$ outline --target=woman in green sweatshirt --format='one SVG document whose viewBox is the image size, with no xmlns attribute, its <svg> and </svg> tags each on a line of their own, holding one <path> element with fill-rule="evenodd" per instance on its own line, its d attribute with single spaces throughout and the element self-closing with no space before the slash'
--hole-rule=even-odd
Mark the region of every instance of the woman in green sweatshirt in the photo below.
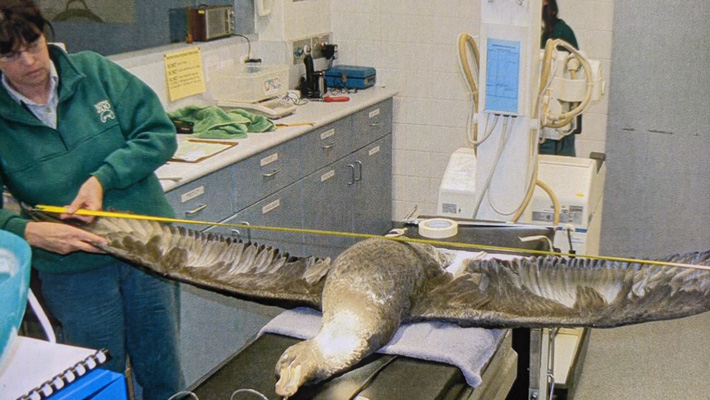
<svg viewBox="0 0 710 400">
<path fill-rule="evenodd" d="M 49 24 L 31 0 L 3 0 L 0 10 L 0 189 L 4 185 L 15 198 L 28 204 L 68 205 L 70 211 L 82 208 L 94 210 L 112 209 L 159 216 L 174 216 L 154 171 L 171 157 L 176 149 L 175 131 L 154 92 L 133 75 L 98 54 L 87 52 L 69 54 L 46 42 L 45 31 Z M 68 343 L 95 348 L 107 347 L 113 358 L 108 368 L 123 372 L 128 354 L 138 383 L 143 387 L 144 399 L 165 399 L 183 387 L 177 351 L 178 287 L 104 254 L 90 243 L 104 240 L 65 224 L 34 222 L 0 207 L 0 228 L 24 237 L 33 247 L 33 267 L 38 270 L 47 307 L 61 323 Z M 62 218 L 79 218 L 68 213 Z"/>
</svg>

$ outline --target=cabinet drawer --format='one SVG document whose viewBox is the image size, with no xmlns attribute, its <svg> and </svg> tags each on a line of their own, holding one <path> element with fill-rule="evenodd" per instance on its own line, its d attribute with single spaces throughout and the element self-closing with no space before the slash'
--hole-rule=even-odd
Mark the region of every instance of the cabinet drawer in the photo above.
<svg viewBox="0 0 710 400">
<path fill-rule="evenodd" d="M 347 117 L 309 133 L 305 135 L 301 138 L 302 164 L 302 174 L 307 175 L 345 156 L 351 151 L 352 135 L 351 119 Z"/>
<path fill-rule="evenodd" d="M 392 132 L 392 123 L 393 101 L 389 99 L 354 114 L 352 127 L 355 144 L 354 148 L 360 148 Z"/>
<path fill-rule="evenodd" d="M 300 156 L 300 141 L 293 140 L 258 154 L 234 165 L 235 186 L 236 190 L 234 197 L 234 213 L 256 202 L 296 181 L 300 176 L 299 160 Z"/>
<path fill-rule="evenodd" d="M 232 205 L 229 196 L 225 196 L 225 192 L 233 193 L 234 189 L 231 168 L 225 168 L 169 191 L 166 195 L 178 218 L 185 219 L 215 222 L 223 220 L 232 214 Z M 193 225 L 193 229 L 204 229 L 204 227 Z"/>
<path fill-rule="evenodd" d="M 302 214 L 301 209 L 302 197 L 302 187 L 300 182 L 285 188 L 250 206 L 237 213 L 226 222 L 236 224 L 242 224 L 260 226 L 295 228 L 302 228 Z M 250 240 L 256 243 L 274 246 L 283 252 L 287 252 L 293 255 L 302 255 L 303 234 L 299 232 L 290 232 L 243 228 L 215 227 L 213 232 L 237 236 L 243 240 Z"/>
</svg>

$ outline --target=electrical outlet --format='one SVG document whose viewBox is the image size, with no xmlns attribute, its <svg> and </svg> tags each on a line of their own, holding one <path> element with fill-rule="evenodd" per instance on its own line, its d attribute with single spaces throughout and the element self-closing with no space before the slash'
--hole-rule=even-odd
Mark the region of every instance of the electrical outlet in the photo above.
<svg viewBox="0 0 710 400">
<path fill-rule="evenodd" d="M 328 33 L 294 41 L 292 42 L 293 60 L 293 65 L 302 64 L 304 56 L 310 52 L 311 56 L 315 59 L 322 58 L 322 48 L 324 44 L 330 44 L 331 33 Z"/>
<path fill-rule="evenodd" d="M 311 38 L 307 38 L 305 39 L 297 40 L 292 42 L 293 61 L 293 65 L 295 65 L 303 63 L 303 59 L 306 53 L 307 49 L 309 49 L 311 45 Z"/>
<path fill-rule="evenodd" d="M 315 59 L 323 57 L 322 50 L 324 45 L 330 44 L 330 34 L 323 34 L 325 35 L 320 35 L 312 37 L 311 45 L 312 51 L 312 57 Z"/>
</svg>

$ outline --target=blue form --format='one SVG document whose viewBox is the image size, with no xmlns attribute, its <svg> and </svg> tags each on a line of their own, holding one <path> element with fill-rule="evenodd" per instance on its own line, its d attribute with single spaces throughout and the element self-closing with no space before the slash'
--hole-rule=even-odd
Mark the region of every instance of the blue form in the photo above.
<svg viewBox="0 0 710 400">
<path fill-rule="evenodd" d="M 487 42 L 487 63 L 486 96 L 485 111 L 494 111 L 502 113 L 518 114 L 519 88 L 520 43 L 516 41 L 502 40 L 489 38 Z"/>
</svg>

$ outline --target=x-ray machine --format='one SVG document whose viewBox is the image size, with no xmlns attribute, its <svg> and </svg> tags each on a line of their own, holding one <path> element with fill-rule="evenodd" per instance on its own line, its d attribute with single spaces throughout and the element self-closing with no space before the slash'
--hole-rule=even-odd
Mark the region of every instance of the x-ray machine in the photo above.
<svg viewBox="0 0 710 400">
<path fill-rule="evenodd" d="M 601 97 L 604 87 L 598 62 L 588 60 L 582 53 L 563 41 L 548 41 L 544 50 L 540 50 L 542 0 L 482 0 L 480 31 L 477 41 L 464 33 L 459 39 L 459 54 L 463 73 L 469 84 L 472 103 L 467 129 L 468 148 L 459 149 L 452 155 L 439 190 L 437 215 L 482 220 L 516 222 L 525 214 L 527 221 L 559 226 L 560 205 L 553 189 L 539 179 L 538 144 L 546 138 L 558 139 L 574 131 L 577 117 L 593 101 Z M 532 358 L 529 398 L 547 398 L 554 386 L 550 347 L 555 345 L 548 338 L 555 335 L 545 331 L 539 332 L 536 353 Z M 595 193 L 587 193 L 590 205 L 600 204 L 598 192 L 599 177 L 603 180 L 603 171 L 594 163 L 588 163 L 590 168 L 569 170 L 587 175 L 598 184 Z M 543 189 L 551 201 L 531 201 L 536 185 Z M 471 56 L 478 70 L 477 82 L 470 66 Z M 546 214 L 552 217 L 540 221 L 530 217 Z M 585 210 L 585 216 L 593 216 L 593 210 Z M 473 55 L 465 54 L 467 44 Z M 570 188 L 557 189 L 567 194 Z M 529 210 L 541 206 L 543 210 Z"/>
</svg>

